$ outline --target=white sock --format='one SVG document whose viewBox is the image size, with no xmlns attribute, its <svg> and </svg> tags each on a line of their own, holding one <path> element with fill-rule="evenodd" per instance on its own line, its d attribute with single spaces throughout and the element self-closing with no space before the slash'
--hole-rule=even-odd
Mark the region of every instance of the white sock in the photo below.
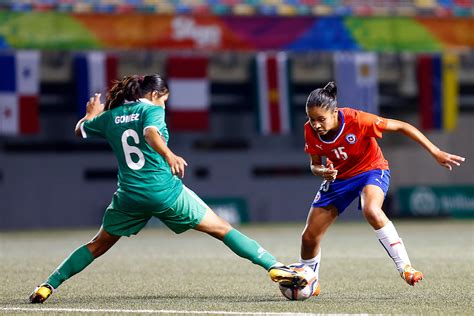
<svg viewBox="0 0 474 316">
<path fill-rule="evenodd" d="M 399 236 L 392 222 L 390 220 L 385 226 L 380 229 L 375 230 L 377 237 L 387 252 L 394 262 L 399 272 L 401 273 L 406 265 L 411 265 L 408 255 L 402 240 Z"/>
<path fill-rule="evenodd" d="M 319 272 L 321 257 L 321 249 L 320 249 L 318 254 L 316 257 L 309 259 L 304 259 L 300 258 L 300 262 L 308 266 L 315 271 L 316 274 L 319 280 Z"/>
</svg>

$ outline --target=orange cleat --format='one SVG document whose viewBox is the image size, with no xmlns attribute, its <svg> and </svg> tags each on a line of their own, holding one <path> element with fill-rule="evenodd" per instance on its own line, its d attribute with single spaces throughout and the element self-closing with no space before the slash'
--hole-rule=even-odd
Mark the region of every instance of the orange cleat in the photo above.
<svg viewBox="0 0 474 316">
<path fill-rule="evenodd" d="M 423 273 L 414 269 L 411 265 L 406 265 L 402 273 L 401 274 L 402 279 L 404 279 L 409 285 L 413 286 L 417 283 L 423 279 Z"/>
<path fill-rule="evenodd" d="M 317 286 L 312 295 L 313 296 L 319 296 L 319 295 L 321 291 L 321 288 L 320 287 L 319 280 Z"/>
</svg>

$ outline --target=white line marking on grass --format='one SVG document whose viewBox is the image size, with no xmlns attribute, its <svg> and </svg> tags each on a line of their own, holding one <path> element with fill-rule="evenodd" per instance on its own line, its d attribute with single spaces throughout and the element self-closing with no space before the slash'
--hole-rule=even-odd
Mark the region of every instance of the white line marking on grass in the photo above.
<svg viewBox="0 0 474 316">
<path fill-rule="evenodd" d="M 145 314 L 210 314 L 233 315 L 276 315 L 280 316 L 289 315 L 308 316 L 321 315 L 323 314 L 304 313 L 284 312 L 243 312 L 221 311 L 198 311 L 176 310 L 154 310 L 148 309 L 142 310 L 120 309 L 97 309 L 75 308 L 33 308 L 11 307 L 0 307 L 0 311 L 10 311 L 33 312 L 71 312 L 94 313 L 122 313 Z"/>
</svg>

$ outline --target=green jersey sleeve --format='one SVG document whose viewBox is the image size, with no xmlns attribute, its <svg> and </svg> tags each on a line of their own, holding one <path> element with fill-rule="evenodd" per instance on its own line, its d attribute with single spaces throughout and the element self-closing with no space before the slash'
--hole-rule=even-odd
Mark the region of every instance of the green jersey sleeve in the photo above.
<svg viewBox="0 0 474 316">
<path fill-rule="evenodd" d="M 107 112 L 104 112 L 92 119 L 81 123 L 81 129 L 82 137 L 85 138 L 100 137 L 105 138 L 106 127 L 107 119 Z"/>
<path fill-rule="evenodd" d="M 146 128 L 152 127 L 156 128 L 159 133 L 162 134 L 164 129 L 166 128 L 165 119 L 165 112 L 163 107 L 159 106 L 149 106 L 144 112 L 143 130 L 144 132 Z"/>
</svg>

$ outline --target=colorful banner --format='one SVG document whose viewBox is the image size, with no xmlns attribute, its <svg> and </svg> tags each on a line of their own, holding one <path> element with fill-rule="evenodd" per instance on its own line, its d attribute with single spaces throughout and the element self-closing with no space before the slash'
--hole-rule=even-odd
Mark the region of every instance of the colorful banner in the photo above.
<svg viewBox="0 0 474 316">
<path fill-rule="evenodd" d="M 90 97 L 97 93 L 101 93 L 103 102 L 105 101 L 106 93 L 111 87 L 115 79 L 117 79 L 117 69 L 118 59 L 115 55 L 111 55 L 98 51 L 90 52 L 79 54 L 74 57 L 74 72 L 76 85 L 77 105 L 78 115 L 81 117 L 85 115 L 86 109 L 86 105 Z"/>
<path fill-rule="evenodd" d="M 291 129 L 290 100 L 290 80 L 289 65 L 287 53 L 281 52 L 276 54 L 258 53 L 256 57 L 256 80 L 258 103 L 258 124 L 260 132 L 265 135 L 274 134 L 285 134 L 289 133 Z"/>
<path fill-rule="evenodd" d="M 0 134 L 8 135 L 29 134 L 33 134 L 39 132 L 39 113 L 38 109 L 39 89 L 39 69 L 40 53 L 36 51 L 18 51 L 15 53 L 0 54 L 0 67 L 1 71 L 0 82 Z"/>
<path fill-rule="evenodd" d="M 421 127 L 428 130 L 433 129 L 437 129 L 452 130 L 456 128 L 459 109 L 459 84 L 458 79 L 459 57 L 454 54 L 446 54 L 438 55 L 422 55 L 418 56 L 417 65 L 417 69 L 419 92 L 419 107 L 421 123 Z"/>
<path fill-rule="evenodd" d="M 350 107 L 374 114 L 379 114 L 378 100 L 377 57 L 375 53 L 344 52 L 344 53 L 334 53 L 334 61 L 336 84 L 338 91 L 337 96 L 338 102 L 338 106 L 343 107 Z"/>
<path fill-rule="evenodd" d="M 208 78 L 208 66 L 209 60 L 207 57 L 179 56 L 170 56 L 167 62 L 167 76 L 170 95 L 168 102 L 169 115 L 168 118 L 168 123 L 173 130 L 192 131 L 204 131 L 208 129 L 209 125 L 210 91 L 210 82 Z"/>
<path fill-rule="evenodd" d="M 311 51 L 357 50 L 384 51 L 438 52 L 447 49 L 472 49 L 474 45 L 474 18 L 434 17 L 421 18 L 409 17 L 351 17 L 333 16 L 311 17 L 177 15 L 156 15 L 136 13 L 118 14 L 70 14 L 50 12 L 0 12 L 0 48 L 67 49 L 186 49 L 212 51 L 229 50 L 251 51 L 272 50 Z"/>
<path fill-rule="evenodd" d="M 401 215 L 414 216 L 450 216 L 462 218 L 474 218 L 474 186 L 465 186 L 424 186 L 402 187 L 398 189 L 398 196 L 401 213 Z"/>
</svg>

